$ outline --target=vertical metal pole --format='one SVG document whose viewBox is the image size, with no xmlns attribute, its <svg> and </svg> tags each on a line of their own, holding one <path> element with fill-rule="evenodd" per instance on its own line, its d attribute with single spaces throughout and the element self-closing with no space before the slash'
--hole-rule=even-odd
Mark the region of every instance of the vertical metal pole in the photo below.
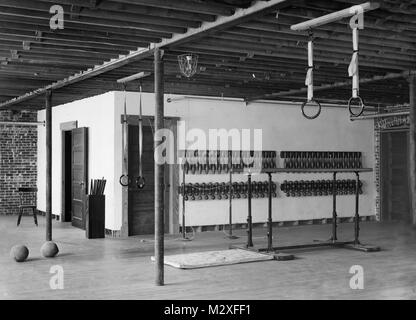
<svg viewBox="0 0 416 320">
<path fill-rule="evenodd" d="M 355 204 L 355 208 L 354 227 L 354 244 L 359 244 L 359 229 L 360 231 L 359 224 L 359 185 L 360 183 L 359 174 L 358 172 L 354 172 L 356 173 L 356 185 Z"/>
<path fill-rule="evenodd" d="M 46 241 L 52 241 L 52 94 L 51 90 L 46 92 L 45 101 L 46 139 L 46 213 L 45 211 L 46 219 Z"/>
<path fill-rule="evenodd" d="M 409 176 L 411 200 L 411 210 L 412 214 L 411 219 L 413 220 L 413 224 L 416 225 L 416 76 L 414 75 L 409 78 L 409 85 L 410 117 L 409 142 L 409 168 L 410 172 Z"/>
<path fill-rule="evenodd" d="M 249 172 L 248 177 L 248 215 L 247 220 L 248 228 L 247 247 L 253 247 L 252 234 L 252 213 L 251 209 L 252 192 L 251 179 L 251 175 Z"/>
<path fill-rule="evenodd" d="M 156 275 L 156 285 L 160 286 L 164 285 L 164 165 L 159 157 L 161 152 L 155 152 L 155 223 L 155 253 Z M 154 57 L 155 81 L 154 85 L 155 95 L 155 126 L 154 149 L 156 150 L 162 142 L 161 137 L 158 136 L 158 131 L 164 128 L 164 67 L 162 57 L 162 52 L 157 48 L 154 53 Z"/>
<path fill-rule="evenodd" d="M 334 172 L 333 175 L 333 204 L 332 223 L 332 239 L 331 239 L 334 243 L 337 239 L 337 217 L 336 206 L 337 186 L 337 182 L 336 178 L 337 172 Z"/>
<path fill-rule="evenodd" d="M 186 228 L 185 213 L 185 209 L 186 203 L 185 199 L 186 191 L 186 187 L 185 183 L 186 177 L 185 169 L 183 169 L 183 175 L 182 180 L 184 188 L 182 198 L 182 233 L 183 239 L 186 239 Z"/>
<path fill-rule="evenodd" d="M 268 244 L 268 252 L 274 251 L 273 250 L 273 239 L 272 220 L 272 174 L 268 172 L 269 178 L 268 197 Z"/>
<path fill-rule="evenodd" d="M 232 232 L 232 198 L 233 194 L 232 185 L 232 170 L 230 170 L 229 175 L 229 230 L 229 237 L 231 238 L 233 237 Z"/>
</svg>

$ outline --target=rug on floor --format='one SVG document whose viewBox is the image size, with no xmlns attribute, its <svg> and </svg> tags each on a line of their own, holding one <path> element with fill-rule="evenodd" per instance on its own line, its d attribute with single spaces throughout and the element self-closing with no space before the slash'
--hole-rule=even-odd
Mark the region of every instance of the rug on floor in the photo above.
<svg viewBox="0 0 416 320">
<path fill-rule="evenodd" d="M 191 269 L 208 267 L 228 265 L 251 262 L 272 260 L 275 258 L 271 255 L 269 255 L 251 251 L 238 249 L 229 249 L 231 250 L 212 251 L 191 253 L 172 255 L 168 255 L 164 257 L 164 264 L 177 268 L 184 269 Z M 152 257 L 152 261 L 154 261 L 154 257 Z"/>
</svg>

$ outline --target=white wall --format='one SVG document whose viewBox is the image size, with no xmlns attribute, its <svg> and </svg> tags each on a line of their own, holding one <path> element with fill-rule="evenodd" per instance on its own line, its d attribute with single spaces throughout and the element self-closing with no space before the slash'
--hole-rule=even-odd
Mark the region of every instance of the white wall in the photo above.
<svg viewBox="0 0 416 320">
<path fill-rule="evenodd" d="M 114 146 L 115 142 L 114 137 L 114 93 L 110 92 L 105 94 L 88 98 L 52 108 L 52 214 L 61 215 L 62 169 L 61 163 L 62 153 L 60 123 L 78 120 L 78 127 L 88 127 L 89 144 L 88 175 L 89 179 L 96 179 L 104 177 L 107 181 L 105 194 L 106 196 L 106 228 L 111 229 L 116 229 L 118 225 L 115 220 L 114 185 Z M 45 194 L 45 161 L 46 157 L 45 150 L 45 129 L 39 126 L 38 134 L 38 209 L 44 211 L 46 207 L 45 203 L 46 199 Z M 42 122 L 45 118 L 45 112 L 43 110 L 38 113 L 38 120 Z"/>
<path fill-rule="evenodd" d="M 187 123 L 187 129 L 200 128 L 208 134 L 208 130 L 218 128 L 263 129 L 263 150 L 308 150 L 363 151 L 364 166 L 373 167 L 374 150 L 372 122 L 362 121 L 350 122 L 347 109 L 333 108 L 324 108 L 319 118 L 312 120 L 303 119 L 299 105 L 257 103 L 247 106 L 240 102 L 193 100 L 186 99 L 169 103 L 165 102 L 165 115 L 179 117 Z M 118 182 L 122 169 L 121 123 L 119 117 L 123 114 L 124 92 L 110 92 L 105 94 L 53 108 L 53 214 L 60 214 L 61 208 L 61 133 L 59 127 L 60 123 L 77 120 L 79 127 L 89 127 L 89 178 L 99 178 L 103 176 L 107 179 L 106 194 L 106 228 L 113 230 L 120 230 L 122 222 L 122 188 Z M 279 191 L 279 196 L 273 200 L 273 220 L 278 221 L 288 221 L 331 217 L 332 209 L 332 198 L 328 196 L 315 197 L 287 198 Z M 187 225 L 202 225 L 225 224 L 228 220 L 228 200 L 210 200 L 208 201 L 187 201 L 186 206 Z M 38 156 L 38 208 L 45 211 L 45 137 L 43 129 L 39 129 L 38 142 L 39 151 Z M 360 215 L 374 215 L 375 195 L 374 177 L 372 173 L 361 174 L 364 185 L 364 193 L 360 199 Z M 274 176 L 274 181 L 292 180 L 331 179 L 331 174 L 282 174 Z M 267 213 L 267 201 L 263 199 L 252 199 L 253 222 L 265 222 Z M 354 196 L 339 196 L 338 201 L 338 216 L 352 216 L 354 212 Z M 247 214 L 247 200 L 234 200 L 233 205 L 233 222 L 245 223 Z M 228 181 L 228 175 L 217 175 L 187 175 L 187 182 L 219 182 Z M 127 96 L 127 114 L 139 114 L 138 93 L 129 92 Z M 154 94 L 143 94 L 143 115 L 154 115 Z M 245 181 L 245 177 L 241 175 L 234 175 L 234 181 Z M 265 175 L 253 177 L 253 180 L 267 180 Z M 44 120 L 44 112 L 40 111 L 38 120 Z M 354 178 L 344 174 L 338 178 Z"/>
<path fill-rule="evenodd" d="M 374 135 L 372 122 L 362 121 L 350 122 L 347 109 L 335 108 L 324 108 L 319 118 L 312 120 L 307 120 L 302 116 L 299 105 L 258 103 L 247 105 L 240 102 L 196 100 L 186 99 L 169 103 L 165 102 L 165 116 L 178 116 L 187 123 L 187 129 L 200 128 L 208 134 L 209 129 L 222 128 L 229 129 L 234 128 L 263 129 L 263 150 L 289 150 L 362 151 L 364 167 L 373 167 L 374 149 Z M 273 220 L 280 221 L 302 220 L 332 217 L 332 200 L 331 196 L 288 198 L 280 191 L 278 198 L 273 199 Z M 187 201 L 186 206 L 187 225 L 204 225 L 225 224 L 228 220 L 228 200 L 209 200 L 207 201 Z M 360 215 L 374 215 L 375 190 L 373 173 L 364 173 L 361 178 L 364 183 L 364 193 L 360 198 Z M 115 164 L 116 176 L 121 175 L 121 133 L 120 116 L 123 112 L 124 96 L 123 92 L 115 92 L 116 110 L 116 138 L 116 159 Z M 292 180 L 331 179 L 333 175 L 327 174 L 274 174 L 274 181 Z M 252 199 L 253 222 L 265 222 L 267 213 L 267 201 L 263 199 Z M 354 196 L 338 196 L 338 214 L 341 217 L 354 215 Z M 247 201 L 236 199 L 233 203 L 233 222 L 238 223 L 245 223 L 247 214 Z M 187 175 L 187 182 L 228 182 L 228 175 L 217 175 Z M 138 93 L 127 93 L 127 114 L 138 114 Z M 154 94 L 143 94 L 143 115 L 154 115 Z M 121 222 L 121 188 L 116 188 L 115 201 L 118 205 L 116 221 Z M 246 181 L 245 176 L 235 174 L 234 181 Z M 267 175 L 253 177 L 253 180 L 267 180 Z M 344 174 L 337 178 L 356 178 L 352 175 Z"/>
</svg>

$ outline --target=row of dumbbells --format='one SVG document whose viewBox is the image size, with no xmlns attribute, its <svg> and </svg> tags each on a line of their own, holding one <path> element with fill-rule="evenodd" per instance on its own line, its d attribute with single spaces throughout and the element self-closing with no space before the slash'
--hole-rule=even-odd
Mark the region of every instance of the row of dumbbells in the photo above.
<svg viewBox="0 0 416 320">
<path fill-rule="evenodd" d="M 276 168 L 276 151 L 233 151 L 191 150 L 185 150 L 181 156 L 182 160 L 182 168 L 186 174 L 214 174 L 229 173 L 230 170 L 237 171 L 241 171 L 246 168 L 267 169 Z"/>
<path fill-rule="evenodd" d="M 289 197 L 314 196 L 325 196 L 333 194 L 333 180 L 322 180 L 306 181 L 302 180 L 298 181 L 285 181 L 280 185 L 280 189 Z M 349 180 L 336 180 L 336 195 L 350 195 L 356 193 L 356 180 L 347 179 Z M 360 180 L 359 187 L 359 193 L 362 194 L 363 193 L 362 188 L 363 184 Z"/>
<path fill-rule="evenodd" d="M 281 151 L 279 156 L 283 159 L 284 168 L 291 169 L 345 169 L 362 168 L 362 152 L 343 152 L 321 151 Z"/>
<path fill-rule="evenodd" d="M 225 182 L 221 183 L 218 182 L 214 183 L 192 183 L 182 184 L 179 188 L 179 193 L 184 197 L 186 201 L 191 200 L 216 200 L 229 199 L 230 193 L 230 184 Z M 251 192 L 253 198 L 263 198 L 268 197 L 269 184 L 268 181 L 260 182 L 262 181 L 253 181 L 251 184 Z M 248 184 L 245 182 L 234 182 L 232 185 L 231 195 L 233 200 L 234 199 L 248 198 Z M 272 196 L 277 198 L 277 185 L 272 182 Z"/>
</svg>

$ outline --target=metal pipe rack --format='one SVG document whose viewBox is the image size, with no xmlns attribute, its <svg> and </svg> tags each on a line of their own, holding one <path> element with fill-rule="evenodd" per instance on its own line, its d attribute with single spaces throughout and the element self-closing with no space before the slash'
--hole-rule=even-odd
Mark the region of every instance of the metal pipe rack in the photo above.
<svg viewBox="0 0 416 320">
<path fill-rule="evenodd" d="M 265 169 L 260 172 L 268 174 L 269 180 L 268 208 L 267 233 L 267 247 L 254 246 L 253 241 L 252 228 L 251 191 L 251 176 L 259 173 L 245 172 L 248 177 L 248 187 L 249 191 L 248 198 L 248 215 L 247 219 L 248 227 L 247 242 L 245 246 L 230 246 L 233 248 L 245 249 L 260 252 L 264 252 L 275 255 L 278 260 L 286 260 L 293 259 L 293 256 L 279 253 L 280 251 L 329 246 L 357 250 L 367 252 L 372 252 L 381 250 L 378 246 L 365 245 L 360 243 L 359 238 L 359 218 L 359 193 L 360 173 L 373 172 L 372 168 L 336 169 L 291 169 L 278 168 L 274 169 Z M 333 199 L 332 222 L 332 234 L 329 240 L 303 244 L 286 246 L 273 246 L 272 211 L 272 196 L 271 192 L 272 184 L 272 174 L 277 174 L 280 173 L 333 173 Z M 354 241 L 338 241 L 337 236 L 337 217 L 336 206 L 337 192 L 336 177 L 338 173 L 354 173 L 356 177 L 355 208 L 354 223 Z"/>
</svg>

